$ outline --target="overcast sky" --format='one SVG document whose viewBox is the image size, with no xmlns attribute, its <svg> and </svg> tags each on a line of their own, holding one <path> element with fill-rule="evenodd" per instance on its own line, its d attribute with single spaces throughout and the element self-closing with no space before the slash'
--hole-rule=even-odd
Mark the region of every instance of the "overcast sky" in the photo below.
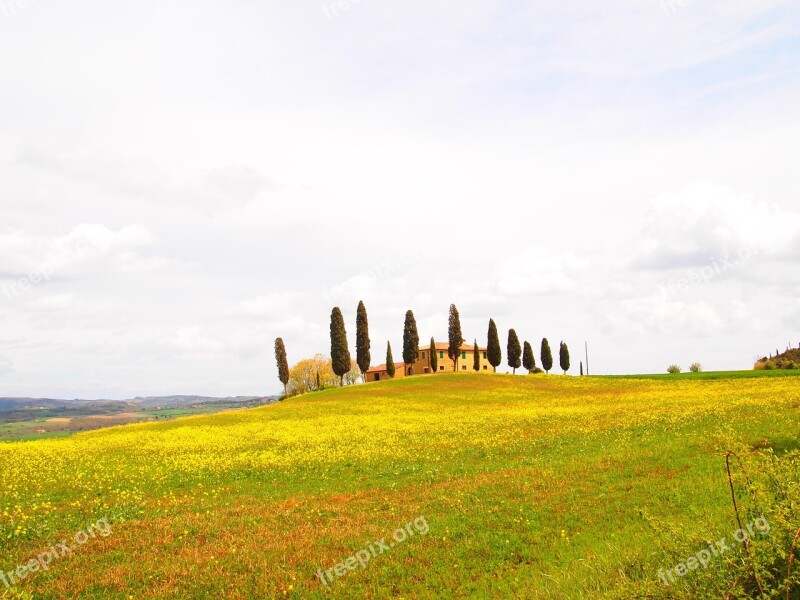
<svg viewBox="0 0 800 600">
<path fill-rule="evenodd" d="M 537 348 L 542 337 L 571 344 L 575 374 L 584 340 L 589 340 L 592 373 L 663 372 L 670 363 L 701 362 L 708 370 L 749 368 L 755 356 L 800 343 L 800 5 L 778 0 L 474 1 L 470 0 L 249 1 L 0 0 L 0 396 L 112 398 L 179 393 L 222 395 L 277 393 L 273 338 L 284 336 L 291 362 L 328 349 L 330 307 L 341 305 L 353 344 L 356 302 L 363 298 L 370 316 L 374 363 L 382 363 L 389 338 L 399 357 L 405 309 L 414 309 L 422 338 L 445 340 L 449 304 L 458 304 L 466 339 L 485 343 L 488 319 L 494 316 L 503 339 L 510 326 Z"/>
</svg>

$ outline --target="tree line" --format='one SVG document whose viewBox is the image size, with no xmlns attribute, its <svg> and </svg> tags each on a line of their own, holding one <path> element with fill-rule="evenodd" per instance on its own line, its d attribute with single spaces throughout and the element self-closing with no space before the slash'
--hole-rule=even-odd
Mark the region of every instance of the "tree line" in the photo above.
<svg viewBox="0 0 800 600">
<path fill-rule="evenodd" d="M 275 356 L 277 363 L 279 380 L 283 383 L 285 396 L 289 394 L 289 384 L 294 375 L 294 387 L 307 391 L 311 389 L 323 389 L 335 375 L 340 386 L 355 382 L 359 373 L 364 382 L 372 361 L 368 318 L 365 304 L 361 300 L 358 305 L 356 319 L 356 360 L 352 360 L 348 343 L 345 322 L 340 307 L 333 307 L 330 319 L 330 362 L 319 355 L 300 363 L 290 370 L 284 341 L 280 337 L 275 340 Z M 523 367 L 530 373 L 549 373 L 553 367 L 553 357 L 547 337 L 542 339 L 540 349 L 541 368 L 537 367 L 532 346 L 526 339 L 521 346 L 517 332 L 513 328 L 508 331 L 506 348 L 507 362 L 515 374 L 518 368 Z M 402 356 L 404 364 L 408 366 L 408 374 L 412 376 L 419 357 L 420 341 L 415 318 L 412 309 L 405 313 Z M 451 303 L 448 320 L 448 356 L 453 362 L 453 370 L 457 371 L 462 346 L 467 341 L 463 338 L 458 308 Z M 487 335 L 487 358 L 495 373 L 503 358 L 498 331 L 494 320 L 490 318 Z M 565 375 L 570 370 L 569 347 L 562 341 L 559 348 L 559 364 Z M 395 366 L 391 344 L 387 341 L 386 356 L 386 367 L 389 377 L 395 377 Z M 433 336 L 430 341 L 430 367 L 432 372 L 438 371 L 438 354 Z M 475 338 L 472 369 L 476 371 L 480 370 L 479 344 Z M 309 370 L 315 368 L 317 368 L 316 383 Z M 583 375 L 583 363 L 579 373 Z"/>
</svg>

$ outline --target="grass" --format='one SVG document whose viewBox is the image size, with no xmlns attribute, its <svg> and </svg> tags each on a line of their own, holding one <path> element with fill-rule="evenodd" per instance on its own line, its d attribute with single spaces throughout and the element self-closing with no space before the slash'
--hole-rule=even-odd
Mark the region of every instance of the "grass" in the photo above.
<svg viewBox="0 0 800 600">
<path fill-rule="evenodd" d="M 615 375 L 599 376 L 606 378 L 629 379 L 683 380 L 704 380 L 727 379 L 761 378 L 768 377 L 796 377 L 800 376 L 800 369 L 785 370 L 754 370 L 699 372 L 697 373 L 687 372 L 675 374 L 664 373 L 656 374 L 624 375 Z"/>
<path fill-rule="evenodd" d="M 577 378 L 480 374 L 441 374 L 325 391 L 262 408 L 132 425 L 78 434 L 66 439 L 0 445 L 4 476 L 0 483 L 0 570 L 9 570 L 103 517 L 112 521 L 113 534 L 92 540 L 44 572 L 35 573 L 17 588 L 45 598 L 252 598 L 309 598 L 524 597 L 528 598 L 629 597 L 633 585 L 658 591 L 657 571 L 675 564 L 653 522 L 715 540 L 734 529 L 722 451 L 734 440 L 783 450 L 797 447 L 800 387 L 788 377 L 694 379 L 681 376 L 664 379 Z M 325 587 L 314 573 L 328 568 L 422 516 L 430 530 L 413 536 Z"/>
</svg>

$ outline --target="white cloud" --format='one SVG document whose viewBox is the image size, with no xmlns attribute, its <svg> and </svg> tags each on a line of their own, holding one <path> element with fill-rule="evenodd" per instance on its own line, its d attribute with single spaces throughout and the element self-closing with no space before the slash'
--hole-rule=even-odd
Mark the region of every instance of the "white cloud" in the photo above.
<svg viewBox="0 0 800 600">
<path fill-rule="evenodd" d="M 800 213 L 785 210 L 763 201 L 756 201 L 752 194 L 707 182 L 696 182 L 678 193 L 662 193 L 652 202 L 642 236 L 641 248 L 633 263 L 646 268 L 665 269 L 708 265 L 714 259 L 748 260 L 752 257 L 782 256 L 800 239 Z"/>
<path fill-rule="evenodd" d="M 14 371 L 14 365 L 11 361 L 0 358 L 0 375 L 4 375 L 10 373 Z"/>
<path fill-rule="evenodd" d="M 614 329 L 623 328 L 636 334 L 703 337 L 722 332 L 727 324 L 718 310 L 705 301 L 689 302 L 672 300 L 662 295 L 654 295 L 649 297 L 625 300 L 620 305 L 617 310 L 607 316 L 607 322 Z M 735 308 L 737 316 L 741 314 L 741 308 L 738 304 Z"/>
<path fill-rule="evenodd" d="M 499 296 L 538 295 L 570 292 L 579 288 L 578 278 L 580 273 L 586 266 L 586 262 L 579 259 L 569 252 L 555 254 L 543 248 L 529 247 L 514 253 L 514 257 L 504 260 L 498 268 L 495 283 Z"/>
<path fill-rule="evenodd" d="M 230 165 L 208 168 L 188 168 L 178 164 L 167 164 L 148 158 L 118 155 L 111 149 L 83 146 L 77 139 L 68 144 L 65 139 L 29 140 L 17 155 L 17 164 L 93 185 L 101 192 L 152 202 L 176 203 L 204 210 L 240 206 L 254 200 L 262 190 L 274 190 L 275 184 L 251 167 Z"/>
</svg>

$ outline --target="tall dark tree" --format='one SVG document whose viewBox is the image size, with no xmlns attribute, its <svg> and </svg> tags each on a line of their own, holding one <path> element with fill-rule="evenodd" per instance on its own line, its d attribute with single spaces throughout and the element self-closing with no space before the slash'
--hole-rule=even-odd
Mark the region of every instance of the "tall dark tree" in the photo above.
<svg viewBox="0 0 800 600">
<path fill-rule="evenodd" d="M 543 338 L 541 345 L 541 350 L 540 357 L 541 355 L 542 368 L 548 373 L 552 369 L 553 363 L 553 359 L 551 350 L 547 339 Z"/>
<path fill-rule="evenodd" d="M 473 365 L 473 371 L 480 371 L 480 349 L 478 345 L 477 338 L 474 342 Z"/>
<path fill-rule="evenodd" d="M 284 387 L 284 396 L 287 396 L 287 387 L 289 380 L 289 366 L 287 360 L 287 356 L 283 339 L 279 337 L 275 341 L 275 355 L 277 364 L 279 381 L 280 380 Z"/>
<path fill-rule="evenodd" d="M 366 373 L 369 369 L 371 360 L 369 330 L 367 313 L 363 301 L 360 301 L 358 305 L 356 323 L 356 352 L 357 356 L 356 360 L 363 378 L 366 382 Z"/>
<path fill-rule="evenodd" d="M 580 361 L 580 376 L 584 376 L 583 363 L 584 362 Z"/>
<path fill-rule="evenodd" d="M 570 359 L 569 350 L 567 344 L 562 341 L 560 344 L 559 354 L 560 366 L 565 375 L 570 367 Z"/>
<path fill-rule="evenodd" d="M 390 342 L 387 342 L 386 367 L 388 376 L 393 379 L 395 375 L 395 367 Z"/>
<path fill-rule="evenodd" d="M 528 341 L 525 341 L 523 345 L 522 366 L 530 373 L 535 369 L 536 365 L 534 356 L 531 345 Z"/>
<path fill-rule="evenodd" d="M 432 373 L 436 373 L 438 370 L 438 358 L 436 349 L 436 345 L 433 336 L 430 343 L 430 369 Z"/>
<path fill-rule="evenodd" d="M 339 307 L 336 307 L 332 310 L 330 327 L 332 368 L 334 373 L 340 377 L 340 385 L 344 386 L 344 375 L 352 369 L 351 357 L 347 341 L 345 325 L 342 313 Z"/>
<path fill-rule="evenodd" d="M 490 319 L 489 324 L 488 333 L 487 356 L 490 363 L 493 367 L 495 372 L 497 367 L 502 363 L 502 355 L 497 328 L 493 319 Z"/>
<path fill-rule="evenodd" d="M 461 329 L 460 318 L 458 311 L 455 305 L 451 304 L 449 312 L 448 341 L 449 339 L 448 355 L 454 362 L 454 370 L 456 372 L 461 351 L 461 347 L 464 342 Z"/>
<path fill-rule="evenodd" d="M 405 364 L 410 366 L 408 373 L 413 375 L 414 369 L 414 364 L 417 360 L 419 345 L 419 338 L 415 319 L 412 310 L 407 310 L 405 317 L 403 340 L 403 359 Z"/>
<path fill-rule="evenodd" d="M 521 367 L 521 346 L 517 334 L 513 328 L 509 330 L 508 337 L 507 348 L 508 364 L 513 370 L 514 375 L 517 368 Z"/>
</svg>

